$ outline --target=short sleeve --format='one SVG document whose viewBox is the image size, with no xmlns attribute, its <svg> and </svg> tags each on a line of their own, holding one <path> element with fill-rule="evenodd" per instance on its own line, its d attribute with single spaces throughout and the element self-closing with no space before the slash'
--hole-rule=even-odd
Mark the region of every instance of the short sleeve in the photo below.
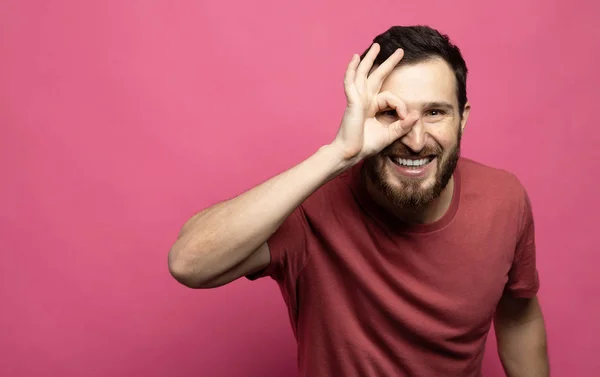
<svg viewBox="0 0 600 377">
<path fill-rule="evenodd" d="M 309 226 L 303 206 L 298 206 L 292 213 L 272 235 L 267 242 L 270 254 L 270 262 L 267 268 L 252 275 L 246 276 L 250 280 L 255 280 L 264 277 L 270 277 L 280 282 L 289 278 L 293 278 L 297 277 L 300 271 L 304 266 L 306 258 L 309 232 Z"/>
<path fill-rule="evenodd" d="M 539 289 L 539 278 L 536 263 L 535 227 L 532 208 L 529 196 L 525 190 L 522 201 L 521 222 L 520 230 L 512 265 L 508 275 L 507 291 L 514 297 L 525 298 L 531 298 L 535 296 Z"/>
</svg>

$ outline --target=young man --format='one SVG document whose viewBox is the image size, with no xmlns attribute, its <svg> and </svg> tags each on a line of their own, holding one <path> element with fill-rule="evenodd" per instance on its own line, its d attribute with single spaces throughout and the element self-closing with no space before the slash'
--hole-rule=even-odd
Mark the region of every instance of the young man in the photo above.
<svg viewBox="0 0 600 377">
<path fill-rule="evenodd" d="M 539 286 L 535 257 L 534 222 L 527 192 L 512 174 L 460 157 L 460 141 L 471 109 L 466 96 L 467 69 L 460 52 L 445 36 L 428 27 L 393 27 L 377 37 L 362 58 L 354 55 L 347 68 L 344 83 L 347 107 L 335 139 L 300 164 L 233 199 L 215 205 L 196 214 L 184 226 L 169 255 L 169 270 L 180 283 L 193 288 L 215 288 L 246 275 L 250 280 L 269 275 L 280 286 L 298 344 L 299 367 L 303 376 L 455 376 L 480 376 L 486 337 L 494 321 L 501 359 L 508 376 L 549 376 L 544 323 L 536 295 Z"/>
</svg>

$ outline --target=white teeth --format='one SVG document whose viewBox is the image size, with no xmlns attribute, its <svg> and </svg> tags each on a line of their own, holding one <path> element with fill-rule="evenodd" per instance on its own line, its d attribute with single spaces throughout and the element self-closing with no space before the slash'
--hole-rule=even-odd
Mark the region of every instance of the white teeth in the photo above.
<svg viewBox="0 0 600 377">
<path fill-rule="evenodd" d="M 430 159 L 422 159 L 418 160 L 404 159 L 399 158 L 395 159 L 395 161 L 398 165 L 415 167 L 419 167 L 425 165 L 430 162 Z"/>
</svg>

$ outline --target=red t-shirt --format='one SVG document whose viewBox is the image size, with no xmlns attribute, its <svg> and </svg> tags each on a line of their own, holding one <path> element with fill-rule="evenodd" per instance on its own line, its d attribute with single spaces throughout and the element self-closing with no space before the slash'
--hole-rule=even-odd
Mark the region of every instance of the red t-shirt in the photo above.
<svg viewBox="0 0 600 377">
<path fill-rule="evenodd" d="M 535 260 L 534 222 L 528 194 L 513 174 L 461 158 L 455 171 L 455 189 L 449 210 L 438 222 L 424 225 L 405 224 L 393 217 L 375 203 L 362 185 L 360 164 L 324 185 L 293 212 L 268 242 L 271 254 L 271 263 L 265 271 L 248 279 L 270 276 L 278 283 L 287 306 L 292 327 L 298 343 L 298 361 L 301 375 L 308 377 L 401 376 L 422 377 L 445 376 L 480 376 L 485 344 L 497 303 L 504 292 L 520 297 L 534 297 L 539 286 Z"/>
</svg>

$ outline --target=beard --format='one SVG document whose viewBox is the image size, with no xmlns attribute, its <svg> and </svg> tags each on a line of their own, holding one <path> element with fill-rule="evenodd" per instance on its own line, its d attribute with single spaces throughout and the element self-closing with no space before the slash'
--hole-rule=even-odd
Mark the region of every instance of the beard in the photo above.
<svg viewBox="0 0 600 377">
<path fill-rule="evenodd" d="M 380 153 L 365 160 L 364 168 L 366 176 L 391 204 L 398 207 L 413 210 L 420 208 L 439 196 L 448 184 L 455 170 L 460 157 L 460 145 L 462 133 L 459 129 L 456 145 L 444 155 L 442 149 L 439 144 L 434 147 L 425 147 L 420 153 L 416 154 L 399 141 L 391 145 Z M 415 158 L 421 158 L 436 157 L 436 171 L 435 182 L 431 187 L 423 188 L 421 179 L 404 178 L 401 182 L 401 187 L 397 187 L 389 182 L 386 176 L 386 159 L 391 155 L 400 155 Z"/>
</svg>

